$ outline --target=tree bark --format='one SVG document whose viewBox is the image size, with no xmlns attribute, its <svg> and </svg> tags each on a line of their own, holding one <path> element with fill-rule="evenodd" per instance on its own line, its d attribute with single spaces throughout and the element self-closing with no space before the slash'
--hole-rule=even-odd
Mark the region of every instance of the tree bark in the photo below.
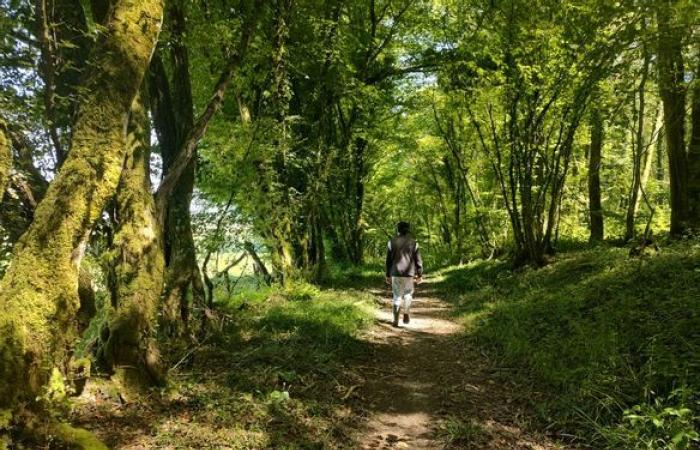
<svg viewBox="0 0 700 450">
<path fill-rule="evenodd" d="M 688 152 L 688 188 L 689 210 L 689 225 L 696 231 L 700 230 L 700 45 L 697 54 L 698 64 L 693 81 L 691 115 L 691 134 Z"/>
<path fill-rule="evenodd" d="M 632 174 L 632 179 L 626 217 L 626 222 L 625 241 L 629 241 L 635 237 L 635 220 L 639 205 L 640 195 L 641 194 L 642 162 L 645 150 L 644 138 L 646 107 L 646 83 L 648 78 L 650 61 L 650 56 L 644 48 L 644 59 L 641 76 L 637 91 L 639 101 L 637 111 L 637 124 L 632 152 L 633 157 Z"/>
<path fill-rule="evenodd" d="M 364 258 L 363 251 L 364 225 L 363 214 L 364 208 L 365 186 L 365 179 L 367 175 L 366 151 L 369 144 L 364 138 L 356 138 L 353 147 L 354 183 L 354 197 L 351 235 L 352 257 L 353 264 L 358 265 L 362 265 Z"/>
<path fill-rule="evenodd" d="M 590 145 L 588 163 L 588 190 L 589 196 L 590 242 L 601 242 L 604 238 L 604 224 L 603 211 L 601 199 L 600 177 L 600 173 L 602 162 L 602 151 L 604 135 L 604 125 L 599 108 L 595 107 L 591 110 L 590 123 Z"/>
<path fill-rule="evenodd" d="M 6 127 L 4 121 L 0 118 L 0 206 L 2 202 L 2 197 L 9 179 L 10 173 L 12 166 L 12 153 L 9 139 L 6 135 Z"/>
<path fill-rule="evenodd" d="M 190 298 L 197 304 L 204 305 L 205 295 L 197 262 L 191 221 L 190 206 L 193 193 L 195 176 L 195 147 L 192 156 L 182 167 L 178 166 L 186 150 L 185 143 L 195 123 L 194 116 L 192 90 L 189 68 L 189 54 L 184 42 L 186 30 L 184 11 L 182 2 L 175 1 L 168 9 L 168 18 L 173 36 L 170 54 L 172 65 L 172 89 L 176 94 L 171 99 L 172 127 L 175 131 L 175 139 L 172 146 L 161 145 L 163 160 L 163 180 L 156 195 L 156 204 L 164 227 L 166 272 L 164 318 L 171 332 L 178 334 L 188 327 L 191 310 L 189 302 Z"/>
<path fill-rule="evenodd" d="M 194 277 L 200 275 L 196 263 L 190 213 L 190 205 L 194 183 L 194 160 L 188 161 L 180 177 L 173 177 L 173 167 L 177 160 L 184 141 L 194 122 L 193 115 L 192 92 L 190 81 L 188 53 L 183 41 L 186 30 L 182 2 L 173 2 L 167 9 L 167 20 L 171 29 L 170 59 L 172 70 L 172 85 L 160 53 L 156 54 L 150 67 L 149 88 L 153 118 L 163 160 L 163 180 L 155 196 L 156 212 L 163 234 L 163 248 L 166 268 L 162 322 L 170 335 L 182 334 L 188 323 L 190 314 L 189 297 L 198 295 L 203 303 L 204 291 L 198 292 L 194 290 Z M 165 193 L 164 186 L 169 186 Z"/>
<path fill-rule="evenodd" d="M 87 77 L 73 129 L 72 148 L 59 173 L 50 185 L 43 200 L 38 204 L 34 221 L 15 247 L 9 268 L 0 286 L 0 410 L 15 410 L 20 404 L 35 407 L 48 381 L 62 380 L 76 334 L 76 314 L 80 305 L 78 294 L 78 269 L 91 227 L 115 191 L 126 152 L 125 131 L 132 101 L 141 83 L 160 30 L 163 6 L 161 0 L 119 0 L 112 7 L 105 32 L 101 34 L 91 54 L 91 72 Z"/>
<path fill-rule="evenodd" d="M 164 228 L 164 244 L 166 267 L 165 299 L 163 319 L 172 334 L 179 334 L 189 321 L 190 307 L 188 298 L 190 293 L 195 303 L 205 306 L 206 294 L 196 256 L 191 222 L 190 207 L 194 185 L 196 165 L 196 149 L 214 115 L 222 105 L 225 92 L 246 52 L 256 25 L 260 2 L 256 0 L 246 19 L 237 54 L 233 56 L 222 73 L 216 85 L 212 96 L 201 115 L 195 121 L 193 112 L 192 95 L 187 47 L 182 42 L 186 31 L 183 5 L 176 2 L 168 9 L 168 17 L 174 38 L 171 47 L 173 82 L 172 89 L 161 59 L 154 58 L 149 82 L 154 120 L 163 158 L 164 168 L 163 179 L 155 195 L 157 215 Z"/>
<path fill-rule="evenodd" d="M 657 10 L 658 35 L 657 50 L 659 77 L 658 81 L 660 94 L 664 107 L 664 132 L 669 164 L 669 171 L 671 206 L 671 217 L 670 232 L 672 236 L 678 237 L 683 233 L 687 225 L 688 215 L 688 189 L 687 158 L 685 146 L 685 103 L 684 68 L 682 52 L 682 31 L 676 23 L 676 19 L 673 15 L 673 7 L 676 2 L 672 0 L 659 0 Z"/>
<path fill-rule="evenodd" d="M 136 387 L 164 384 L 165 378 L 156 342 L 156 326 L 164 277 L 164 259 L 162 249 L 162 231 L 156 217 L 155 205 L 151 190 L 149 168 L 150 146 L 150 122 L 142 94 L 135 99 L 132 107 L 127 142 L 128 152 L 116 196 L 116 228 L 110 257 L 114 272 L 114 285 L 112 303 L 107 327 L 102 331 L 102 345 L 98 354 L 106 365 L 121 381 Z"/>
<path fill-rule="evenodd" d="M 12 196 L 2 195 L 4 191 L 0 190 L 0 197 L 5 200 L 0 209 L 0 222 L 9 239 L 9 243 L 14 245 L 27 230 L 32 222 L 38 202 L 44 198 L 49 184 L 36 167 L 32 158 L 33 150 L 19 132 L 13 132 L 6 127 L 0 117 L 0 133 L 6 140 L 8 158 L 13 158 L 12 147 L 18 157 L 13 160 L 7 159 L 8 168 L 14 168 L 13 176 L 5 183 L 12 185 L 19 194 L 16 199 Z M 80 335 L 88 326 L 90 321 L 96 312 L 95 295 L 92 278 L 89 272 L 81 265 L 78 280 L 78 293 L 80 300 L 80 305 L 77 318 L 77 330 Z"/>
<path fill-rule="evenodd" d="M 247 253 L 250 255 L 254 262 L 255 270 L 256 274 L 259 273 L 263 278 L 266 284 L 271 284 L 273 278 L 267 269 L 265 265 L 255 250 L 254 244 L 250 242 L 245 242 L 244 246 Z"/>
</svg>

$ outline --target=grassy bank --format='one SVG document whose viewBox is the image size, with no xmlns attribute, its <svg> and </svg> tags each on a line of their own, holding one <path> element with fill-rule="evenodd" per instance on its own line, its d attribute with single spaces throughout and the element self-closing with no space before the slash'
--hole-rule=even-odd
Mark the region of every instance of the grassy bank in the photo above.
<svg viewBox="0 0 700 450">
<path fill-rule="evenodd" d="M 348 404 L 348 391 L 356 382 L 354 372 L 346 370 L 346 362 L 365 349 L 357 334 L 372 323 L 373 298 L 356 292 L 333 290 L 321 291 L 309 285 L 303 284 L 283 289 L 273 288 L 240 292 L 220 306 L 224 316 L 223 329 L 204 343 L 170 362 L 177 368 L 171 371 L 170 384 L 166 390 L 147 393 L 148 399 L 126 396 L 107 380 L 94 380 L 76 408 L 74 422 L 93 430 L 113 448 L 220 448 L 237 449 L 270 448 L 346 448 L 357 419 Z"/>
<path fill-rule="evenodd" d="M 531 403 L 543 425 L 551 430 L 573 435 L 598 448 L 688 448 L 697 444 L 700 412 L 700 245 L 663 248 L 659 254 L 641 259 L 629 257 L 627 249 L 607 248 L 573 251 L 558 256 L 556 262 L 542 269 L 513 272 L 504 262 L 477 262 L 461 268 L 447 268 L 439 274 L 437 286 L 465 322 L 468 334 L 503 369 L 502 376 L 515 380 L 541 394 L 531 397 Z"/>
</svg>

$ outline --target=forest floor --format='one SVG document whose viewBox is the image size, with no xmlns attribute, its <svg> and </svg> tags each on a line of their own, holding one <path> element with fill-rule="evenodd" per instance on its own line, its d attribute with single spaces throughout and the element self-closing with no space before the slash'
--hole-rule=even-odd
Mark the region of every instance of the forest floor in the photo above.
<svg viewBox="0 0 700 450">
<path fill-rule="evenodd" d="M 700 440 L 700 368 L 696 357 L 700 352 L 700 295 L 700 245 L 671 246 L 644 258 L 630 258 L 627 249 L 607 247 L 570 251 L 545 268 L 513 271 L 505 261 L 475 261 L 464 266 L 443 268 L 417 288 L 410 324 L 394 328 L 390 322 L 390 292 L 374 267 L 336 270 L 322 288 L 306 284 L 245 290 L 233 296 L 219 295 L 220 328 L 197 345 L 163 346 L 171 365 L 168 387 L 139 394 L 128 393 L 105 377 L 93 376 L 82 396 L 75 400 L 71 422 L 92 431 L 113 449 L 436 449 L 562 449 L 577 444 L 590 448 L 693 448 Z"/>
<path fill-rule="evenodd" d="M 417 287 L 411 311 L 411 322 L 397 327 L 392 326 L 390 289 L 373 289 L 372 293 L 383 300 L 383 306 L 376 310 L 376 324 L 363 336 L 373 344 L 374 352 L 366 355 L 361 365 L 368 375 L 366 384 L 359 389 L 367 417 L 357 439 L 362 449 L 391 449 L 395 448 L 418 449 L 467 448 L 480 449 L 550 449 L 567 447 L 529 429 L 528 411 L 523 405 L 522 391 L 498 378 L 498 370 L 486 355 L 465 341 L 463 325 L 455 321 L 451 305 L 440 298 L 440 292 L 429 281 Z"/>
<path fill-rule="evenodd" d="M 139 395 L 127 393 L 106 379 L 95 378 L 79 399 L 73 422 L 92 431 L 114 449 L 324 449 L 328 448 L 367 449 L 536 449 L 567 448 L 532 429 L 526 405 L 533 393 L 506 380 L 492 361 L 465 338 L 463 325 L 456 320 L 452 305 L 441 299 L 441 293 L 430 280 L 419 287 L 413 305 L 410 325 L 391 326 L 390 289 L 366 282 L 349 291 L 334 289 L 283 292 L 261 291 L 258 299 L 249 297 L 231 305 L 237 317 L 223 333 L 194 352 L 172 373 L 169 389 Z"/>
</svg>

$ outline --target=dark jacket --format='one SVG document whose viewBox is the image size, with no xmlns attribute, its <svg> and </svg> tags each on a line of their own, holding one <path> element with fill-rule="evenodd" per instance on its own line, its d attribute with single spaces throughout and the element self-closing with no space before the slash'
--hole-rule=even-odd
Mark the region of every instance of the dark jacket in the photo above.
<svg viewBox="0 0 700 450">
<path fill-rule="evenodd" d="M 398 277 L 407 277 L 422 276 L 423 270 L 423 265 L 417 242 L 408 235 L 397 235 L 389 241 L 387 248 L 385 271 L 387 277 L 391 276 Z"/>
</svg>

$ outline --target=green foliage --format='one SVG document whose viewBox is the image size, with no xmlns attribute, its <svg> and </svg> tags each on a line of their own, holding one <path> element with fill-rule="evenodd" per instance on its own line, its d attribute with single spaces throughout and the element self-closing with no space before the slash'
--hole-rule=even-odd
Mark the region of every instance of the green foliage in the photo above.
<svg viewBox="0 0 700 450">
<path fill-rule="evenodd" d="M 321 292 L 317 286 L 303 282 L 296 282 L 285 285 L 283 292 L 283 294 L 289 301 L 309 301 L 318 297 Z"/>
<path fill-rule="evenodd" d="M 476 262 L 463 269 L 449 269 L 442 272 L 441 289 L 456 295 L 455 305 L 477 343 L 490 350 L 501 365 L 518 368 L 516 373 L 535 383 L 537 389 L 547 393 L 547 402 L 536 405 L 543 421 L 584 433 L 595 442 L 617 448 L 625 438 L 624 448 L 646 448 L 644 442 L 671 442 L 676 434 L 681 441 L 691 439 L 697 429 L 700 365 L 695 357 L 700 351 L 700 343 L 696 331 L 700 325 L 697 303 L 700 280 L 700 246 L 679 245 L 662 249 L 661 254 L 641 259 L 629 258 L 627 249 L 601 248 L 562 255 L 557 262 L 540 270 L 528 269 L 515 273 L 503 262 Z"/>
<path fill-rule="evenodd" d="M 354 291 L 323 290 L 308 281 L 339 290 L 382 283 L 382 258 L 397 221 L 410 221 L 428 272 L 459 262 L 468 265 L 441 271 L 439 287 L 453 299 L 472 336 L 506 365 L 555 395 L 540 409 L 542 420 L 584 430 L 595 445 L 647 448 L 694 445 L 697 438 L 698 353 L 698 250 L 688 241 L 644 259 L 627 259 L 627 248 L 584 248 L 589 232 L 589 113 L 594 107 L 603 123 L 601 187 L 606 236 L 611 241 L 625 235 L 629 210 L 635 235 L 648 223 L 656 237 L 670 228 L 668 152 L 663 137 L 657 16 L 660 1 L 532 0 L 237 0 L 229 2 L 171 2 L 158 48 L 170 86 L 147 81 L 150 93 L 169 87 L 175 123 L 205 110 L 223 68 L 236 61 L 230 88 L 197 147 L 193 237 L 186 221 L 193 181 L 174 195 L 184 215 L 176 227 L 184 240 L 197 242 L 176 274 L 206 273 L 214 298 L 184 295 L 169 302 L 174 321 L 189 312 L 190 326 L 213 311 L 224 331 L 200 342 L 207 350 L 193 356 L 161 336 L 161 343 L 189 366 L 180 386 L 207 431 L 206 413 L 234 429 L 236 443 L 246 448 L 283 447 L 288 438 L 310 448 L 327 444 L 318 434 L 337 432 L 329 418 L 337 404 L 311 389 L 299 396 L 288 384 L 337 389 L 343 359 L 366 349 L 356 335 L 369 324 L 371 299 Z M 113 192 L 124 167 L 123 123 L 150 53 L 160 2 L 130 2 L 133 11 L 113 17 L 125 27 L 99 25 L 87 1 L 52 0 L 47 18 L 28 0 L 0 0 L 0 120 L 12 139 L 0 140 L 0 274 L 10 267 L 0 298 L 11 298 L 0 315 L 0 390 L 10 399 L 25 383 L 45 383 L 68 356 L 89 356 L 109 310 L 106 281 L 98 280 L 98 314 L 75 347 L 75 263 L 93 223 L 100 222 L 87 247 L 96 259 L 116 258 L 131 269 L 115 279 L 123 287 L 131 282 L 136 312 L 143 304 L 138 287 L 160 292 L 158 261 L 145 268 L 134 262 L 159 249 L 147 243 L 130 252 L 116 252 L 116 247 L 143 244 L 133 235 L 121 240 L 114 223 L 128 223 L 134 212 L 113 210 Z M 680 87 L 695 104 L 698 78 L 696 0 L 664 1 L 679 38 Z M 249 258 L 234 268 L 235 283 L 223 269 L 243 254 L 251 242 L 278 284 L 268 287 L 251 272 Z M 452 418 L 442 432 L 453 445 L 479 445 L 481 432 L 476 424 Z M 8 266 L 17 220 L 28 223 L 37 231 L 16 248 L 15 262 Z M 536 271 L 489 258 L 507 255 L 543 267 L 557 251 L 565 254 L 552 265 Z M 46 201 L 37 210 L 32 175 L 52 184 Z M 102 78 L 79 76 L 93 43 L 93 69 L 108 68 Z M 165 445 L 183 430 L 161 427 L 154 445 Z M 183 140 L 189 126 L 155 133 L 161 139 Z M 37 356 L 38 373 L 26 376 L 22 354 Z M 142 326 L 125 325 L 130 330 L 156 332 L 153 308 Z M 635 206 L 633 172 L 642 174 L 643 199 Z M 151 191 L 140 183 L 128 195 L 150 202 Z M 244 22 L 255 16 L 250 45 L 245 47 Z M 167 158 L 166 142 L 154 142 L 153 151 Z M 216 381 L 199 385 L 197 369 Z M 62 145 L 71 156 L 60 172 Z M 220 377 L 208 366 L 212 361 L 224 368 Z M 41 32 L 43 18 L 50 22 L 47 37 Z M 134 64 L 113 63 L 116 54 Z M 692 134 L 698 117 L 688 117 Z M 191 85 L 192 97 L 178 90 Z M 148 112 L 157 124 L 159 111 Z"/>
<path fill-rule="evenodd" d="M 356 265 L 345 263 L 334 263 L 330 264 L 324 278 L 321 281 L 321 285 L 331 288 L 338 289 L 356 289 L 375 285 L 383 279 L 384 273 L 383 260 L 375 259 L 370 262 L 367 261 L 361 265 Z"/>
<path fill-rule="evenodd" d="M 247 329 L 261 330 L 257 339 L 270 341 L 260 351 L 274 354 L 285 347 L 290 363 L 295 363 L 292 367 L 303 367 L 308 363 L 310 368 L 314 362 L 301 354 L 313 350 L 309 356 L 321 361 L 330 358 L 329 353 L 337 353 L 354 352 L 354 334 L 359 330 L 368 326 L 372 319 L 370 298 L 357 293 L 338 291 L 322 291 L 312 285 L 304 283 L 292 283 L 279 290 L 273 287 L 266 293 L 257 293 L 243 292 L 235 296 L 227 305 L 232 308 L 245 304 L 246 317 L 240 325 Z"/>
<path fill-rule="evenodd" d="M 600 431 L 610 447 L 624 446 L 628 448 L 643 449 L 688 449 L 700 443 L 700 435 L 697 430 L 697 426 L 700 420 L 698 413 L 700 402 L 696 393 L 683 388 L 675 389 L 667 398 L 655 398 L 653 402 L 634 406 L 624 411 L 623 422 L 616 428 L 604 428 Z M 694 405 L 688 405 L 688 401 L 695 401 Z"/>
<path fill-rule="evenodd" d="M 141 436 L 141 445 L 148 447 L 170 446 L 178 448 L 224 448 L 247 449 L 272 448 L 348 448 L 357 419 L 350 411 L 344 396 L 352 385 L 358 384 L 358 378 L 349 370 L 351 358 L 367 351 L 366 344 L 357 337 L 372 323 L 372 297 L 362 294 L 332 290 L 319 290 L 308 285 L 291 285 L 241 291 L 230 299 L 220 299 L 221 309 L 229 319 L 221 330 L 193 352 L 184 348 L 185 360 L 171 375 L 168 389 L 160 393 L 153 391 L 148 395 L 148 402 L 132 401 L 119 412 L 127 417 L 141 414 L 141 405 L 148 404 L 146 416 L 148 433 Z M 128 444 L 132 435 L 129 426 L 140 426 L 126 421 L 108 443 L 115 448 Z M 92 421 L 95 405 L 88 403 L 83 413 Z M 109 419 L 115 413 L 110 404 L 99 412 Z M 182 359 L 182 355 L 172 355 L 171 364 Z"/>
<path fill-rule="evenodd" d="M 456 448 L 478 448 L 486 443 L 487 434 L 479 424 L 471 420 L 452 417 L 449 417 L 442 422 L 438 434 L 443 442 L 448 446 Z"/>
</svg>

